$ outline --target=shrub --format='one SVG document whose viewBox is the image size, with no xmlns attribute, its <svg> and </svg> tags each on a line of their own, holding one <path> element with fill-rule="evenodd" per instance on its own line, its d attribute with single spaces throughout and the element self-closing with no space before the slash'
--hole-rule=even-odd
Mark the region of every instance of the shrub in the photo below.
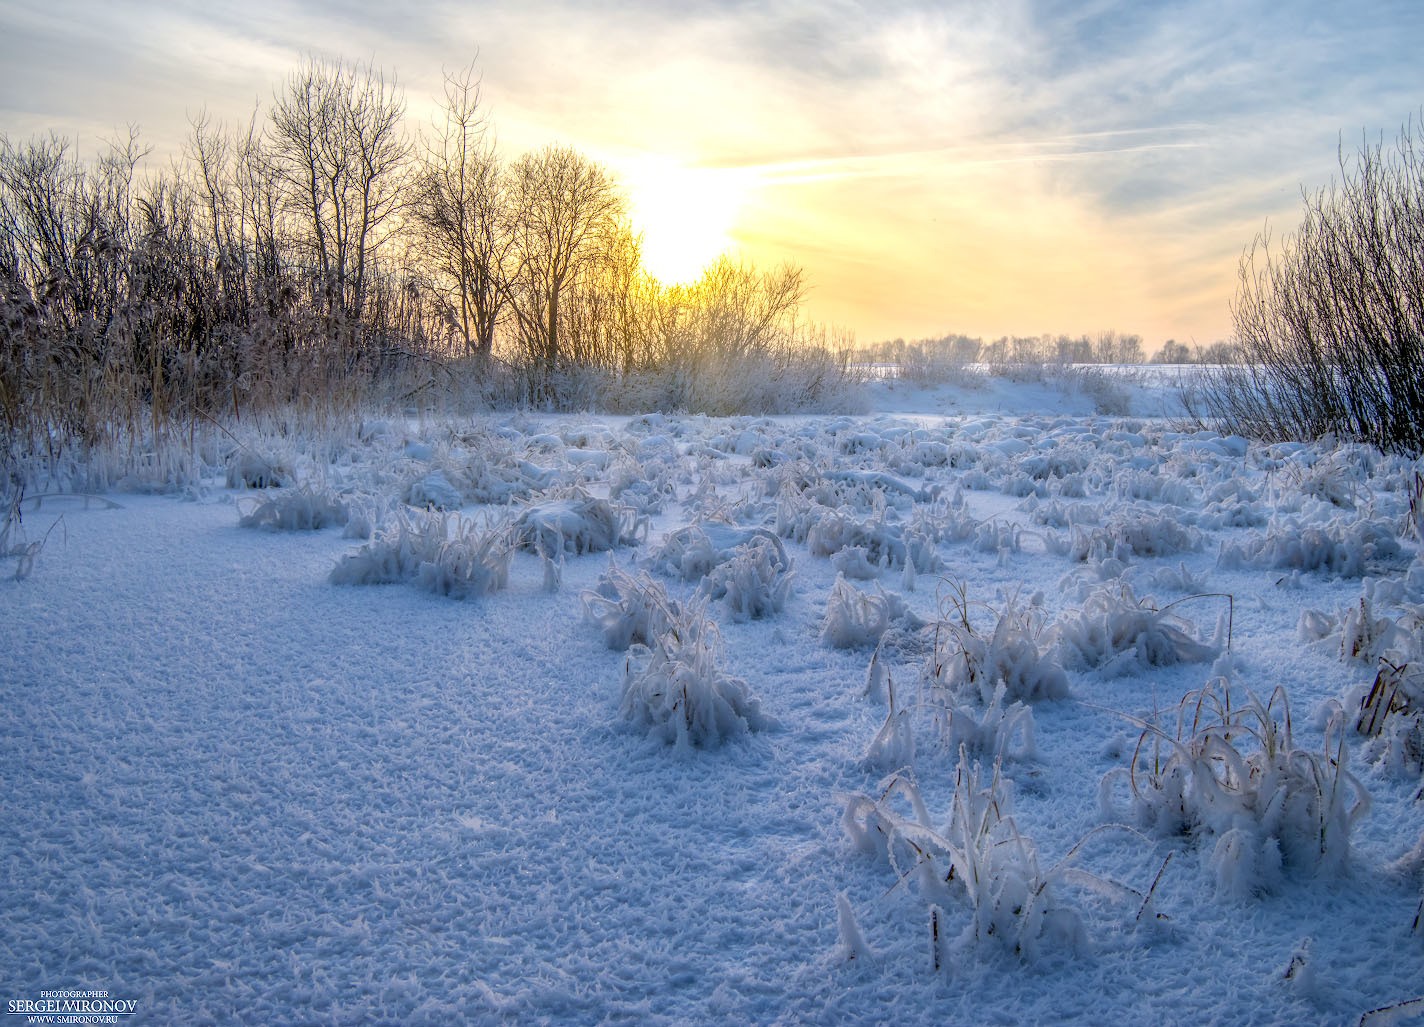
<svg viewBox="0 0 1424 1027">
<path fill-rule="evenodd" d="M 1352 159 L 1340 151 L 1340 180 L 1304 199 L 1304 218 L 1296 234 L 1274 249 L 1267 234 L 1259 235 L 1241 261 L 1233 318 L 1242 365 L 1209 372 L 1200 397 L 1201 413 L 1217 418 L 1231 431 L 1260 437 L 1306 439 L 1335 434 L 1374 443 L 1384 449 L 1424 451 L 1424 264 L 1419 255 L 1424 223 L 1424 155 L 1414 149 L 1412 118 L 1390 153 L 1366 143 Z"/>
<path fill-rule="evenodd" d="M 647 521 L 629 508 L 614 505 L 605 500 L 592 497 L 582 489 L 574 488 L 562 496 L 542 500 L 527 507 L 515 523 L 516 541 L 520 548 L 549 555 L 567 552 L 577 555 L 611 550 L 618 547 L 633 544 L 646 528 Z"/>
<path fill-rule="evenodd" d="M 668 596 L 664 586 L 644 572 L 635 577 L 620 569 L 611 561 L 595 590 L 583 593 L 585 618 L 602 629 L 608 648 L 625 650 L 635 643 L 650 647 L 659 636 L 666 632 L 673 620 L 682 615 L 680 606 Z"/>
<path fill-rule="evenodd" d="M 911 633 L 923 626 L 923 622 L 913 613 L 900 595 L 880 589 L 875 595 L 863 592 L 851 585 L 842 577 L 838 576 L 829 596 L 821 634 L 821 642 L 834 648 L 851 649 L 877 644 L 893 627 Z"/>
</svg>

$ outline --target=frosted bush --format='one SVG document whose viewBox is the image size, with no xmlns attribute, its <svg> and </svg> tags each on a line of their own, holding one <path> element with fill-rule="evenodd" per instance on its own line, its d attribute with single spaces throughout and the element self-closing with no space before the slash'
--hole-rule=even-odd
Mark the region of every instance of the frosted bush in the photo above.
<svg viewBox="0 0 1424 1027">
<path fill-rule="evenodd" d="M 850 649 L 877 645 L 891 628 L 912 633 L 925 625 L 911 610 L 898 593 L 881 590 L 874 594 L 862 592 L 839 575 L 829 595 L 821 635 L 822 642 L 834 648 Z"/>
<path fill-rule="evenodd" d="M 781 539 L 765 529 L 746 529 L 719 522 L 705 521 L 671 532 L 652 556 L 652 566 L 687 581 L 700 580 L 754 543 L 765 545 L 772 564 L 783 570 L 789 570 L 790 562 Z"/>
<path fill-rule="evenodd" d="M 1153 606 L 1149 600 L 1139 601 L 1129 586 L 1101 588 L 1089 595 L 1079 610 L 1064 615 L 1052 630 L 1065 667 L 1072 669 L 1107 669 L 1115 673 L 1139 672 L 1149 668 L 1211 660 L 1218 654 L 1217 646 L 1197 640 L 1188 632 L 1188 622 Z"/>
<path fill-rule="evenodd" d="M 1374 617 L 1372 610 L 1371 595 L 1367 592 L 1353 605 L 1345 610 L 1340 619 L 1340 637 L 1339 654 L 1342 660 L 1352 660 L 1373 665 L 1384 653 L 1402 640 L 1403 634 L 1393 619 L 1387 616 Z"/>
<path fill-rule="evenodd" d="M 1394 662 L 1382 658 L 1372 686 L 1359 697 L 1354 729 L 1365 738 L 1364 755 L 1367 760 L 1398 774 L 1414 774 L 1424 770 L 1424 664 L 1414 661 Z"/>
<path fill-rule="evenodd" d="M 284 487 L 290 484 L 293 477 L 292 472 L 286 462 L 275 456 L 264 454 L 248 448 L 243 448 L 231 454 L 226 461 L 226 483 L 228 488 L 250 488 L 259 489 Z"/>
<path fill-rule="evenodd" d="M 935 645 L 926 672 L 928 681 L 954 698 L 971 697 L 987 705 L 998 699 L 1015 703 L 1067 697 L 1068 681 L 1037 614 L 1010 601 L 1002 612 L 984 608 L 995 623 L 987 635 L 974 626 L 971 606 L 963 587 L 946 599 L 943 617 L 935 624 Z"/>
<path fill-rule="evenodd" d="M 1334 520 L 1322 526 L 1302 523 L 1292 519 L 1271 527 L 1265 535 L 1242 543 L 1223 545 L 1218 564 L 1229 569 L 1248 567 L 1294 570 L 1304 572 L 1320 571 L 1339 577 L 1363 577 L 1372 562 L 1395 560 L 1401 551 L 1392 531 L 1384 522 Z"/>
<path fill-rule="evenodd" d="M 1081 562 L 1091 559 L 1101 560 L 1109 557 L 1124 561 L 1133 556 L 1152 558 L 1201 549 L 1201 532 L 1181 524 L 1169 513 L 1155 513 L 1144 511 L 1132 511 L 1112 517 L 1103 527 L 1088 530 L 1074 529 L 1070 559 Z"/>
<path fill-rule="evenodd" d="M 1327 727 L 1323 753 L 1311 753 L 1294 746 L 1288 700 L 1279 687 L 1266 705 L 1249 693 L 1235 706 L 1227 683 L 1220 678 L 1185 699 L 1179 708 L 1174 735 L 1152 726 L 1143 732 L 1129 767 L 1110 772 L 1103 780 L 1103 806 L 1110 817 L 1124 816 L 1113 804 L 1114 785 L 1126 777 L 1132 799 L 1128 818 L 1161 836 L 1190 836 L 1200 844 L 1221 896 L 1241 898 L 1276 885 L 1285 869 L 1333 877 L 1344 873 L 1349 859 L 1351 830 L 1369 808 L 1368 792 L 1347 768 L 1342 717 L 1335 716 Z"/>
<path fill-rule="evenodd" d="M 521 548 L 549 555 L 566 552 L 576 555 L 605 551 L 635 543 L 646 530 L 647 521 L 629 508 L 613 505 L 606 500 L 594 498 L 581 489 L 573 489 L 562 497 L 547 499 L 527 506 L 514 524 L 516 542 Z"/>
<path fill-rule="evenodd" d="M 790 595 L 793 579 L 791 564 L 779 540 L 772 536 L 758 535 L 735 550 L 730 558 L 714 567 L 702 581 L 698 592 L 712 600 L 723 602 L 733 619 L 739 621 L 763 618 L 782 612 Z"/>
<path fill-rule="evenodd" d="M 627 457 L 615 464 L 607 479 L 609 499 L 634 508 L 639 514 L 654 515 L 662 512 L 668 500 L 676 498 L 676 487 L 667 466 L 654 461 L 644 464 Z"/>
<path fill-rule="evenodd" d="M 1023 529 L 1018 525 L 1006 521 L 990 520 L 980 524 L 975 531 L 974 548 L 982 552 L 996 553 L 1002 556 L 1020 551 Z"/>
<path fill-rule="evenodd" d="M 345 525 L 349 518 L 346 504 L 331 491 L 308 486 L 301 487 L 269 492 L 259 497 L 243 497 L 237 501 L 240 527 L 277 531 L 319 530 L 326 527 Z"/>
<path fill-rule="evenodd" d="M 409 485 L 405 491 L 404 500 L 407 504 L 420 509 L 455 510 L 462 506 L 464 501 L 460 492 L 441 470 L 435 470 Z"/>
<path fill-rule="evenodd" d="M 876 798 L 859 792 L 844 797 L 843 827 L 855 847 L 887 863 L 896 881 L 906 881 L 930 913 L 932 947 L 936 969 L 953 956 L 952 948 L 981 944 L 999 944 L 1029 962 L 1049 951 L 1080 952 L 1086 948 L 1086 932 L 1077 911 L 1057 898 L 1061 869 L 1042 870 L 1034 843 L 1020 832 L 1012 815 L 1012 792 L 996 765 L 986 781 L 982 768 L 961 751 L 948 815 L 936 824 L 914 780 L 901 774 L 891 775 Z M 949 940 L 949 911 L 963 909 L 969 914 L 956 941 Z"/>
<path fill-rule="evenodd" d="M 669 597 L 663 585 L 644 572 L 634 576 L 622 570 L 611 560 L 595 590 L 583 594 L 585 618 L 603 630 L 606 643 L 612 649 L 625 650 L 635 643 L 650 647 L 656 638 L 665 632 L 681 611 L 680 606 Z"/>
<path fill-rule="evenodd" d="M 937 556 L 930 540 L 918 536 L 907 543 L 903 526 L 891 523 L 882 517 L 866 521 L 858 520 L 839 511 L 825 511 L 809 528 L 806 535 L 806 543 L 813 556 L 830 557 L 844 549 L 855 547 L 863 550 L 866 566 L 891 570 L 902 570 L 907 560 L 913 562 L 918 572 L 931 572 L 937 565 Z"/>
<path fill-rule="evenodd" d="M 621 703 L 622 716 L 661 740 L 680 748 L 716 746 L 723 740 L 746 732 L 772 728 L 776 722 L 762 713 L 759 700 L 753 696 L 746 682 L 725 673 L 720 666 L 720 635 L 700 603 L 686 608 L 670 609 L 668 624 L 658 631 L 650 646 L 634 646 L 626 663 Z"/>
<path fill-rule="evenodd" d="M 333 584 L 361 585 L 411 582 L 436 593 L 458 598 L 487 595 L 507 587 L 512 545 L 507 527 L 465 520 L 457 514 L 435 513 L 411 516 L 401 512 L 393 525 L 378 532 L 373 539 L 356 552 L 343 557 L 328 577 Z"/>
<path fill-rule="evenodd" d="M 904 478 L 879 470 L 830 470 L 823 473 L 825 481 L 843 486 L 835 500 L 823 494 L 818 498 L 828 506 L 842 506 L 854 496 L 862 497 L 861 502 L 852 504 L 863 508 L 872 505 L 871 497 L 878 492 L 882 503 L 893 503 L 899 500 L 902 507 L 907 502 L 929 502 L 934 499 L 936 490 L 915 485 Z"/>
</svg>

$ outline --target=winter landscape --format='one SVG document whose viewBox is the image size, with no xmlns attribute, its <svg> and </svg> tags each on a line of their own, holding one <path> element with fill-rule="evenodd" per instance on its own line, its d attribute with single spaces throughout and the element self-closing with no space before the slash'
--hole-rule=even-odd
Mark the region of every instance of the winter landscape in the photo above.
<svg viewBox="0 0 1424 1027">
<path fill-rule="evenodd" d="M 569 0 L 198 4 L 60 0 L 0 9 L 0 996 L 6 1022 L 90 1024 L 1424 1024 L 1424 143 L 1417 70 L 1424 8 L 1406 4 L 861 0 L 587 4 Z"/>
<path fill-rule="evenodd" d="M 45 540 L 26 578 L 2 585 L 8 643 L 1 652 L 6 881 L 0 943 L 6 984 L 71 980 L 138 1001 L 134 1022 L 1125 1022 L 1355 1023 L 1418 1017 L 1421 996 L 1419 612 L 1424 601 L 1419 464 L 1350 444 L 1262 444 L 1181 426 L 1173 375 L 1119 381 L 1128 409 L 1108 417 L 1072 382 L 868 386 L 877 414 L 807 417 L 496 415 L 443 420 L 371 420 L 330 432 L 283 433 L 276 424 L 213 437 L 195 484 L 180 496 L 34 494 L 22 512 L 25 537 Z"/>
</svg>

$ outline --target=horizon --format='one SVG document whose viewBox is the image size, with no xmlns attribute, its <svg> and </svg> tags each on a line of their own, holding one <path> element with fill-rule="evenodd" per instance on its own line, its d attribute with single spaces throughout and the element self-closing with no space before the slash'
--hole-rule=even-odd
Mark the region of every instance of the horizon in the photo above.
<svg viewBox="0 0 1424 1027">
<path fill-rule="evenodd" d="M 440 4 L 400 15 L 371 5 L 250 3 L 237 10 L 182 3 L 153 7 L 125 1 L 105 4 L 66 2 L 3 14 L 0 132 L 17 141 L 55 131 L 87 159 L 124 124 L 137 124 L 157 168 L 179 153 L 191 117 L 203 109 L 230 125 L 264 105 L 306 55 L 370 63 L 402 85 L 410 127 L 429 125 L 444 71 L 474 63 L 483 83 L 484 111 L 506 157 L 548 144 L 568 144 L 608 167 L 623 182 L 654 273 L 674 281 L 724 252 L 765 268 L 787 261 L 804 269 L 810 288 L 804 307 L 810 319 L 853 332 L 859 345 L 900 337 L 1081 335 L 1110 329 L 1141 335 L 1149 354 L 1168 339 L 1204 345 L 1228 336 L 1239 255 L 1268 224 L 1277 237 L 1295 230 L 1302 191 L 1323 188 L 1362 139 L 1389 142 L 1420 107 L 1407 75 L 1424 14 L 1407 4 L 1377 3 L 1360 10 L 1313 3 L 1289 9 L 1194 0 L 1165 11 L 1118 3 L 897 4 L 881 7 L 787 3 L 766 12 L 736 3 L 703 3 L 676 15 L 655 4 L 587 8 L 551 1 L 520 8 Z"/>
</svg>

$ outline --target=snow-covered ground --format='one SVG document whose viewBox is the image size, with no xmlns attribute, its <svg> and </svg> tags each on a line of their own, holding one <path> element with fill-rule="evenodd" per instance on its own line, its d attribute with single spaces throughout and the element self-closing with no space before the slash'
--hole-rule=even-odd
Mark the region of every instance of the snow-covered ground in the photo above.
<svg viewBox="0 0 1424 1027">
<path fill-rule="evenodd" d="M 1411 503 L 1421 465 L 1356 448 L 1269 446 L 1183 430 L 1169 382 L 1130 378 L 1126 400 L 1050 384 L 923 388 L 878 382 L 866 418 L 495 417 L 452 423 L 369 423 L 345 436 L 279 438 L 236 426 L 205 485 L 182 496 L 51 496 L 24 504 L 25 537 L 47 540 L 27 578 L 0 582 L 0 992 L 11 1003 L 58 989 L 97 989 L 138 1004 L 132 1023 L 1325 1023 L 1419 1019 L 1424 991 L 1419 706 L 1424 570 Z M 1401 670 L 1377 738 L 1355 727 L 1382 654 Z M 282 489 L 231 488 L 243 478 L 280 480 Z"/>
</svg>

